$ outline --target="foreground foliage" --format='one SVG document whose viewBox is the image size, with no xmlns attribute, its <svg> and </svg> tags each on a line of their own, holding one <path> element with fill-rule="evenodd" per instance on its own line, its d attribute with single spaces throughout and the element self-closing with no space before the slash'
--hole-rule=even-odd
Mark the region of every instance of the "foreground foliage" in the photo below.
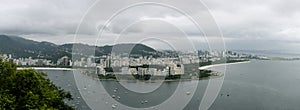
<svg viewBox="0 0 300 110">
<path fill-rule="evenodd" d="M 0 109 L 3 110 L 8 109 L 6 110 L 11 110 L 15 109 L 19 110 L 36 109 L 59 109 L 68 110 L 73 109 L 64 102 L 64 98 L 70 100 L 73 98 L 69 92 L 65 92 L 62 88 L 55 86 L 50 80 L 45 78 L 46 77 L 46 73 L 36 71 L 32 69 L 26 70 L 16 70 L 16 65 L 0 59 Z"/>
</svg>

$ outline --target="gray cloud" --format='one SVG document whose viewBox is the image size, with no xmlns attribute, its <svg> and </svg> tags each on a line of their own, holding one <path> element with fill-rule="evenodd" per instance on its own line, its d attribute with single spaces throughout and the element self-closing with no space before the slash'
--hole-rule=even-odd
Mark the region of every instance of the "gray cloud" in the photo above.
<svg viewBox="0 0 300 110">
<path fill-rule="evenodd" d="M 4 34 L 17 35 L 40 41 L 45 40 L 60 44 L 68 42 L 73 42 L 73 37 L 76 32 L 77 27 L 81 22 L 81 27 L 78 33 L 77 42 L 94 43 L 98 36 L 100 28 L 104 26 L 107 19 L 124 5 L 129 5 L 143 0 L 129 0 L 125 1 L 121 0 L 103 0 L 94 5 L 95 8 L 91 8 L 88 13 L 94 13 L 84 16 L 85 12 L 91 7 L 95 0 L 82 1 L 66 0 L 57 1 L 47 0 L 40 1 L 36 0 L 17 1 L 15 0 L 2 0 L 0 6 L 0 33 Z M 287 49 L 292 51 L 299 50 L 300 34 L 300 6 L 299 8 L 300 1 L 294 0 L 263 0 L 265 1 L 253 0 L 244 1 L 236 0 L 203 0 L 223 33 L 228 49 L 273 49 L 285 50 Z M 174 41 L 180 41 L 183 35 L 178 29 L 184 30 L 191 40 L 197 43 L 201 43 L 205 42 L 204 33 L 199 31 L 189 19 L 177 12 L 168 8 L 157 6 L 139 6 L 141 7 L 131 8 L 119 15 L 112 21 L 110 25 L 106 26 L 102 38 L 96 43 L 102 45 L 113 42 L 120 32 L 124 31 L 123 36 L 130 36 L 134 38 L 142 37 L 147 35 L 162 38 L 166 37 Z M 192 9 L 187 13 L 193 16 L 198 16 L 201 18 L 202 26 L 208 38 L 218 36 L 216 27 L 206 23 L 212 20 L 206 15 L 206 11 L 198 9 L 201 2 L 197 0 L 177 1 L 163 1 L 179 8 L 187 8 Z M 136 23 L 124 30 L 128 25 L 138 20 L 142 21 Z M 82 17 L 89 18 L 80 22 Z M 150 44 L 159 44 L 152 41 Z M 173 25 L 165 25 L 169 23 Z"/>
<path fill-rule="evenodd" d="M 32 0 L 21 1 L 13 0 L 5 0 L 1 1 L 0 8 L 0 25 L 0 32 L 6 34 L 26 35 L 43 34 L 47 36 L 50 35 L 60 35 L 74 33 L 82 15 L 87 8 L 90 3 L 88 1 L 84 2 L 72 2 L 72 0 L 68 0 L 60 1 L 55 2 L 50 0 L 46 1 Z"/>
</svg>

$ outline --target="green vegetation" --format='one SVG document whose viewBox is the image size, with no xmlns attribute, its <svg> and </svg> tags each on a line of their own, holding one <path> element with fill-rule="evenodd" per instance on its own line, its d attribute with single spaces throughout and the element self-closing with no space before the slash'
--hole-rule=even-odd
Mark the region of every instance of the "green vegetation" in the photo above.
<svg viewBox="0 0 300 110">
<path fill-rule="evenodd" d="M 119 44 L 108 46 L 93 46 L 84 44 L 76 43 L 58 45 L 48 42 L 38 42 L 26 39 L 16 36 L 0 35 L 0 52 L 8 54 L 13 53 L 14 53 L 15 57 L 18 58 L 26 58 L 31 57 L 35 59 L 37 59 L 38 58 L 52 60 L 50 61 L 55 62 L 60 58 L 64 56 L 69 56 L 67 57 L 72 58 L 72 52 L 83 53 L 87 51 L 95 51 L 95 55 L 98 56 L 107 55 L 113 52 L 116 53 L 126 53 L 130 54 L 130 56 L 140 57 L 140 55 L 145 56 L 153 56 L 154 58 L 159 57 L 160 52 L 159 52 L 152 48 L 148 46 L 141 44 Z M 77 57 L 86 57 L 79 54 L 73 54 Z M 74 46 L 75 48 L 72 47 Z"/>
<path fill-rule="evenodd" d="M 32 69 L 28 70 L 16 70 L 16 64 L 11 63 L 6 61 L 2 61 L 0 58 L 0 110 L 13 110 L 15 109 L 20 110 L 37 109 L 70 110 L 74 109 L 66 104 L 64 101 L 65 99 L 72 100 L 72 97 L 70 93 L 65 91 L 61 88 L 54 85 L 50 80 L 45 78 L 46 77 L 46 73 L 36 71 Z"/>
<path fill-rule="evenodd" d="M 104 74 L 99 74 L 98 77 L 100 79 L 116 79 L 116 76 L 114 74 L 110 74 L 102 75 Z"/>
<path fill-rule="evenodd" d="M 151 76 L 150 74 L 143 75 L 135 74 L 136 75 L 132 74 L 133 75 L 135 79 L 142 80 L 148 80 L 152 77 Z"/>
<path fill-rule="evenodd" d="M 165 77 L 165 80 L 177 80 L 181 78 L 181 75 L 169 75 Z"/>
<path fill-rule="evenodd" d="M 130 74 L 125 74 L 127 75 L 119 75 L 122 79 L 127 80 L 133 80 L 137 79 L 138 80 L 145 81 L 150 80 L 151 77 L 151 80 L 176 80 L 181 79 L 181 75 L 175 75 L 159 76 L 153 76 L 149 74 L 144 75 L 134 74 L 128 75 Z M 104 74 L 99 74 L 98 77 L 101 81 L 102 78 L 102 80 L 106 80 L 110 79 L 114 80 L 118 79 L 115 77 L 117 76 L 113 74 L 109 74 L 103 75 Z M 191 79 L 189 78 L 191 77 L 187 78 L 185 79 Z M 131 77 L 132 75 L 133 77 L 133 78 Z"/>
<path fill-rule="evenodd" d="M 58 65 L 18 65 L 18 67 L 22 67 L 26 68 L 27 66 L 27 68 L 36 67 L 43 67 L 56 68 L 72 68 L 72 66 L 68 66 Z"/>
<path fill-rule="evenodd" d="M 213 71 L 211 70 L 199 70 L 199 78 L 202 78 L 211 76 L 211 74 L 209 74 Z"/>
<path fill-rule="evenodd" d="M 111 67 L 106 67 L 103 69 L 107 72 L 114 72 L 114 69 Z"/>
<path fill-rule="evenodd" d="M 201 66 L 199 67 L 203 66 L 212 65 L 212 61 L 209 61 L 205 62 L 201 62 L 198 64 L 200 65 L 192 64 L 193 65 L 198 66 L 196 67 Z"/>
</svg>

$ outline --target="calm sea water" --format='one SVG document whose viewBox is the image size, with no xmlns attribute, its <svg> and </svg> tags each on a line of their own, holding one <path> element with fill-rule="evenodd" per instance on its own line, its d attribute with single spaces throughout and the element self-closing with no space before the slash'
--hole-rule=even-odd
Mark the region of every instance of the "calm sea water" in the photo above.
<svg viewBox="0 0 300 110">
<path fill-rule="evenodd" d="M 43 71 L 48 73 L 48 76 L 54 83 L 72 93 L 74 100 L 67 103 L 81 110 L 90 109 L 96 109 L 104 110 L 116 108 L 117 109 L 127 109 L 131 107 L 140 108 L 149 107 L 149 109 L 161 109 L 163 110 L 168 109 L 172 110 L 176 109 L 197 110 L 199 107 L 202 97 L 207 86 L 208 80 L 196 81 L 186 81 L 182 83 L 177 82 L 157 83 L 146 83 L 124 82 L 122 84 L 132 89 L 129 90 L 123 87 L 118 82 L 112 81 L 98 81 L 91 78 L 80 77 L 76 77 L 78 88 L 77 87 L 74 78 L 73 72 L 69 71 Z M 232 65 L 228 65 L 223 85 L 215 101 L 210 108 L 212 110 L 251 110 L 255 109 L 272 110 L 296 110 L 300 109 L 300 67 L 300 61 L 253 61 L 248 63 Z M 171 98 L 172 94 L 176 94 L 175 101 L 170 101 L 170 103 L 165 103 L 160 106 L 155 106 Z M 134 91 L 147 91 L 156 87 L 160 85 L 156 90 L 147 94 L 139 93 Z M 215 66 L 214 70 L 218 70 L 219 68 Z M 97 86 L 102 84 L 102 88 Z M 78 92 L 81 91 L 82 95 Z M 83 83 L 88 85 L 82 85 Z M 196 87 L 195 84 L 199 84 Z M 113 95 L 115 98 L 111 98 Z"/>
<path fill-rule="evenodd" d="M 224 83 L 222 89 L 220 93 L 227 93 L 231 95 L 229 97 L 219 96 L 211 108 L 213 110 L 225 109 L 228 110 L 238 109 L 249 110 L 257 109 L 280 110 L 300 110 L 300 85 L 300 61 L 253 61 L 247 64 L 233 65 L 228 66 L 226 75 Z"/>
</svg>

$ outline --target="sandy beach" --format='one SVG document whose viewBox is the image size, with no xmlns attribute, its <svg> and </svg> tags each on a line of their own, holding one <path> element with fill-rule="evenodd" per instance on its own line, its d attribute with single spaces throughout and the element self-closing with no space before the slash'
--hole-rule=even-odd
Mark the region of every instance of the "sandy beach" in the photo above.
<svg viewBox="0 0 300 110">
<path fill-rule="evenodd" d="M 241 62 L 238 62 L 230 63 L 216 64 L 210 65 L 199 67 L 199 69 L 203 69 L 201 70 L 206 69 L 213 67 L 220 66 L 228 65 L 237 64 L 245 63 L 249 63 L 251 61 L 245 61 Z"/>
<path fill-rule="evenodd" d="M 72 68 L 60 68 L 46 67 L 18 67 L 17 70 L 31 69 L 38 70 L 61 70 L 70 71 L 75 69 Z M 209 65 L 200 67 L 197 69 L 207 69 L 212 67 L 221 66 L 227 65 L 238 64 L 244 63 L 248 63 L 251 61 L 245 61 L 243 62 L 237 62 L 231 63 L 217 64 Z"/>
<path fill-rule="evenodd" d="M 75 69 L 69 68 L 60 68 L 46 67 L 18 67 L 17 70 L 31 69 L 38 70 L 61 70 L 70 71 Z"/>
</svg>

